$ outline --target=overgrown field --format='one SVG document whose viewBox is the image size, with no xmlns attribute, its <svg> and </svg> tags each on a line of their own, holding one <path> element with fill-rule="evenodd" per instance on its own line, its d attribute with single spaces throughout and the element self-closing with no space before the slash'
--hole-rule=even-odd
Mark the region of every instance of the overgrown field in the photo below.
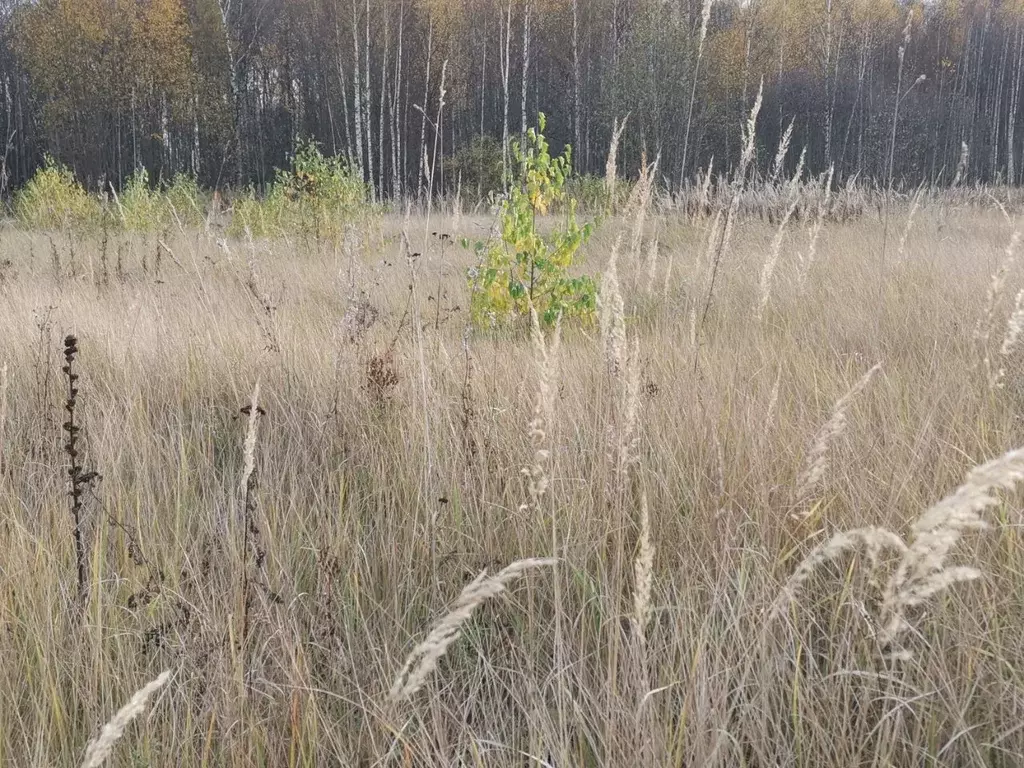
<svg viewBox="0 0 1024 768">
<path fill-rule="evenodd" d="M 494 221 L 480 217 L 374 215 L 349 227 L 344 238 L 244 239 L 183 227 L 164 234 L 47 235 L 9 228 L 0 248 L 0 765 L 77 766 L 98 729 L 141 687 L 167 669 L 171 676 L 114 747 L 113 764 L 126 766 L 371 765 L 420 766 L 1016 766 L 1024 761 L 1024 584 L 1019 453 L 974 476 L 958 497 L 918 518 L 963 483 L 969 470 L 1024 444 L 1024 370 L 1010 319 L 1024 274 L 1013 256 L 1014 222 L 998 209 L 922 205 L 902 246 L 908 208 L 895 209 L 887 235 L 875 212 L 823 227 L 810 260 L 807 221 L 793 222 L 769 271 L 776 226 L 741 217 L 720 260 L 707 248 L 715 220 L 650 213 L 635 249 L 632 219 L 608 218 L 581 249 L 581 269 L 600 278 L 600 323 L 566 322 L 539 335 L 525 318 L 493 331 L 472 327 L 466 270 L 477 258 L 457 241 L 485 238 Z M 65 336 L 76 336 L 73 426 L 68 428 Z M 447 614 L 450 632 L 475 607 L 456 640 L 442 631 L 413 653 Z M 85 581 L 79 589 L 74 516 L 76 499 Z M 545 558 L 490 581 L 513 562 Z"/>
</svg>

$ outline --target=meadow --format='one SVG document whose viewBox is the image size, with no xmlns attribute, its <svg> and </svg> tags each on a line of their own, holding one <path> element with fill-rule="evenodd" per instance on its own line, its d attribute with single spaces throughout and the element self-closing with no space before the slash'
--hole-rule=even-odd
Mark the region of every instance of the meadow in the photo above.
<svg viewBox="0 0 1024 768">
<path fill-rule="evenodd" d="M 1024 322 L 1015 217 L 980 195 L 895 205 L 887 231 L 872 205 L 852 216 L 791 219 L 787 229 L 739 211 L 725 251 L 714 255 L 721 220 L 657 202 L 644 215 L 606 217 L 580 252 L 580 268 L 601 277 L 600 322 L 533 328 L 528 317 L 492 331 L 472 326 L 466 272 L 477 260 L 458 240 L 487 237 L 495 217 L 452 210 L 376 213 L 351 221 L 342 237 L 247 237 L 190 225 L 159 234 L 43 232 L 7 224 L 0 246 L 0 764 L 26 766 L 77 766 L 100 728 L 144 685 L 170 671 L 113 748 L 111 764 L 129 766 L 632 766 L 1014 766 L 1024 761 L 1024 548 L 1017 482 L 1023 475 L 1024 379 L 1017 337 Z M 85 583 L 76 576 L 76 512 Z"/>
</svg>

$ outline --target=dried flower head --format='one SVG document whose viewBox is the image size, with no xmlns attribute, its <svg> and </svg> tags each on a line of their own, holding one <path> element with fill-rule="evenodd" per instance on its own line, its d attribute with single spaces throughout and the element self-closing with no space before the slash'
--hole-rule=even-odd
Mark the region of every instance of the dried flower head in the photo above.
<svg viewBox="0 0 1024 768">
<path fill-rule="evenodd" d="M 772 166 L 771 174 L 769 178 L 769 184 L 775 184 L 779 178 L 781 174 L 790 143 L 796 119 L 792 117 L 780 141 Z"/>
<path fill-rule="evenodd" d="M 629 113 L 619 124 L 617 116 L 613 122 L 613 131 L 606 163 L 605 176 L 605 192 L 608 198 L 610 204 L 614 204 L 615 193 L 617 182 L 617 156 L 618 148 L 621 137 L 625 130 L 629 119 Z"/>
<path fill-rule="evenodd" d="M 620 291 L 617 267 L 617 258 L 621 241 L 621 235 L 612 247 L 608 265 L 602 277 L 601 290 L 598 295 L 598 316 L 603 353 L 608 369 L 613 375 L 617 375 L 622 369 L 625 362 L 626 346 L 625 317 L 624 302 Z"/>
<path fill-rule="evenodd" d="M 910 543 L 899 566 L 888 583 L 882 603 L 879 639 L 883 647 L 894 647 L 910 627 L 908 611 L 954 583 L 978 578 L 981 574 L 977 568 L 946 565 L 946 557 L 965 531 L 986 529 L 987 525 L 980 514 L 999 502 L 993 491 L 1011 489 L 1024 479 L 1024 449 L 1018 449 L 972 469 L 961 486 L 953 493 L 923 513 L 912 526 Z"/>
<path fill-rule="evenodd" d="M 114 746 L 123 735 L 125 728 L 140 714 L 145 710 L 149 699 L 170 679 L 170 670 L 163 672 L 156 678 L 137 691 L 130 700 L 102 729 L 98 737 L 88 744 L 81 768 L 98 768 L 108 759 Z"/>
<path fill-rule="evenodd" d="M 452 643 L 460 636 L 462 627 L 482 603 L 504 591 L 509 583 L 530 569 L 555 565 L 556 560 L 552 558 L 535 558 L 514 562 L 493 577 L 487 577 L 485 571 L 463 589 L 452 610 L 436 624 L 426 639 L 413 649 L 395 680 L 389 695 L 392 701 L 408 699 L 420 689 Z"/>
<path fill-rule="evenodd" d="M 640 513 L 640 526 L 638 550 L 634 564 L 634 612 L 631 620 L 634 635 L 640 642 L 644 642 L 646 630 L 650 617 L 653 576 L 653 564 L 655 549 L 651 539 L 650 520 L 647 495 L 644 491 L 641 496 Z"/>
<path fill-rule="evenodd" d="M 982 316 L 979 320 L 975 330 L 975 337 L 979 345 L 983 364 L 990 387 L 994 388 L 998 385 L 999 376 L 992 363 L 990 345 L 991 335 L 995 325 L 995 314 L 1001 300 L 1007 277 L 1016 260 L 1017 250 L 1021 240 L 1021 233 L 1020 229 L 1015 229 L 1005 250 L 1003 259 L 992 278 L 986 296 L 985 308 Z"/>
<path fill-rule="evenodd" d="M 797 509 L 791 516 L 796 520 L 803 521 L 811 514 L 806 505 L 822 480 L 828 467 L 828 450 L 831 444 L 842 435 L 847 425 L 847 413 L 853 401 L 870 383 L 874 377 L 881 369 L 881 363 L 874 366 L 837 401 L 830 417 L 819 430 L 811 444 L 796 483 L 795 502 Z"/>
<path fill-rule="evenodd" d="M 558 373 L 558 355 L 560 344 L 560 319 L 556 322 L 550 343 L 545 340 L 536 311 L 531 306 L 532 336 L 538 375 L 538 390 L 532 418 L 528 426 L 528 433 L 534 453 L 532 465 L 521 471 L 528 479 L 528 491 L 534 510 L 539 512 L 542 500 L 549 483 L 547 468 L 550 458 L 550 445 L 549 434 L 554 424 L 554 410 Z"/>
<path fill-rule="evenodd" d="M 778 616 L 786 606 L 798 598 L 803 586 L 818 568 L 834 560 L 845 553 L 863 546 L 867 550 L 869 566 L 873 572 L 878 566 L 881 553 L 887 549 L 902 554 L 907 551 L 907 547 L 899 536 L 886 529 L 877 527 L 864 527 L 836 534 L 826 542 L 814 548 L 798 566 L 783 588 L 772 610 L 772 616 Z"/>
<path fill-rule="evenodd" d="M 1001 389 L 1005 386 L 1005 380 L 1008 362 L 1016 347 L 1020 336 L 1024 328 L 1024 288 L 1017 293 L 1014 304 L 1014 308 L 1007 322 L 1007 327 L 999 353 L 1002 360 L 999 369 L 994 373 L 993 387 Z"/>
<path fill-rule="evenodd" d="M 982 571 L 972 566 L 947 564 L 947 557 L 965 532 L 985 529 L 989 526 L 980 514 L 999 502 L 994 491 L 1011 489 L 1024 480 L 1024 449 L 1017 449 L 971 470 L 962 485 L 954 492 L 924 512 L 912 525 L 908 544 L 896 534 L 883 528 L 869 527 L 836 534 L 830 540 L 811 551 L 788 580 L 772 610 L 772 616 L 778 616 L 784 607 L 797 599 L 802 587 L 818 567 L 861 545 L 867 547 L 869 573 L 873 579 L 879 568 L 879 555 L 887 549 L 899 554 L 900 559 L 887 581 L 874 622 L 876 639 L 881 649 L 891 658 L 906 659 L 911 655 L 902 640 L 912 628 L 912 611 L 933 596 L 958 583 L 979 578 Z"/>
<path fill-rule="evenodd" d="M 774 236 L 771 248 L 762 269 L 760 281 L 760 300 L 757 312 L 759 319 L 763 314 L 769 301 L 773 277 L 784 239 L 787 225 L 800 200 L 799 190 L 806 154 L 806 147 L 801 153 L 797 168 L 788 186 L 788 203 L 783 217 Z"/>
</svg>

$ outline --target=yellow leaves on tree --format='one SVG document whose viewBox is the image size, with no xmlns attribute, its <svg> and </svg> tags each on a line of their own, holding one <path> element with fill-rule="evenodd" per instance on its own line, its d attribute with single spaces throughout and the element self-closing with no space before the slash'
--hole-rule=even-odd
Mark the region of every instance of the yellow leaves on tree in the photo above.
<svg viewBox="0 0 1024 768">
<path fill-rule="evenodd" d="M 191 64 L 191 45 L 187 16 L 180 0 L 150 0 L 139 5 L 141 12 L 135 36 L 142 54 L 142 77 L 156 89 L 169 95 L 173 105 L 179 106 L 192 87 L 193 75 Z"/>
<path fill-rule="evenodd" d="M 44 119 L 51 130 L 65 129 L 97 112 L 96 106 L 111 113 L 125 113 L 151 106 L 155 109 L 183 107 L 189 103 L 193 74 L 188 19 L 182 0 L 131 0 L 121 2 L 113 13 L 109 0 L 43 0 L 22 8 L 16 21 L 15 50 L 34 86 L 44 98 Z"/>
</svg>

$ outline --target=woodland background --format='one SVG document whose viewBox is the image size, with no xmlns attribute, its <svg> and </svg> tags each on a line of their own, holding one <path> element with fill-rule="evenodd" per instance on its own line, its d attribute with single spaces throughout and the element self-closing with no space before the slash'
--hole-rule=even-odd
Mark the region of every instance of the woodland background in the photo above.
<svg viewBox="0 0 1024 768">
<path fill-rule="evenodd" d="M 978 182 L 1018 184 L 1022 177 L 1020 93 L 1024 66 L 1024 3 L 947 0 L 921 4 L 886 0 L 602 0 L 10 0 L 0 3 L 0 129 L 6 142 L 2 172 L 3 192 L 22 184 L 49 154 L 70 167 L 91 190 L 118 188 L 141 166 L 154 182 L 184 171 L 207 187 L 265 186 L 301 139 L 313 139 L 361 172 L 377 199 L 423 195 L 428 168 L 440 170 L 432 189 L 450 192 L 460 178 L 468 194 L 500 186 L 503 141 L 521 134 L 543 110 L 554 148 L 571 142 L 576 172 L 602 173 L 615 122 L 631 115 L 619 154 L 620 169 L 635 173 L 643 150 L 661 154 L 661 183 L 672 189 L 713 162 L 716 172 L 735 164 L 741 145 L 741 129 L 763 77 L 765 100 L 758 132 L 764 166 L 792 120 L 794 145 L 807 148 L 807 169 L 817 174 L 834 165 L 837 181 L 885 179 L 896 118 L 892 175 L 897 186 L 951 183 L 967 145 L 967 175 Z"/>
</svg>

